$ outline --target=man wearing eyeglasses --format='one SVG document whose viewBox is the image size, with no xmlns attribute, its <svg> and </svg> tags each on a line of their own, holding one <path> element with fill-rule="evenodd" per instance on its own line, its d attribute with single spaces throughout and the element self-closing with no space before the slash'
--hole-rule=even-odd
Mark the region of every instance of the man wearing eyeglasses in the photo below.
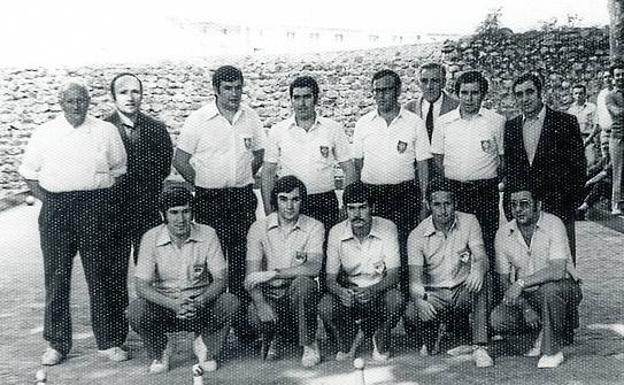
<svg viewBox="0 0 624 385">
<path fill-rule="evenodd" d="M 417 115 L 400 106 L 401 80 L 397 73 L 386 68 L 374 74 L 372 80 L 373 95 L 376 103 L 376 108 L 363 116 L 356 122 L 353 139 L 353 154 L 357 177 L 371 189 L 371 202 L 375 204 L 375 215 L 394 221 L 398 229 L 401 248 L 401 280 L 403 289 L 407 291 L 407 255 L 405 246 L 409 233 L 425 215 L 425 204 L 420 204 L 424 199 L 428 179 L 429 169 L 427 160 L 431 158 L 429 141 L 424 123 Z"/>
<path fill-rule="evenodd" d="M 496 270 L 500 277 L 504 293 L 503 301 L 491 313 L 491 323 L 494 332 L 499 334 L 517 332 L 521 330 L 533 330 L 536 334 L 541 328 L 533 348 L 524 355 L 530 357 L 541 356 L 537 364 L 537 368 L 555 368 L 565 360 L 561 349 L 564 345 L 572 343 L 574 330 L 578 325 L 578 320 L 569 315 L 576 312 L 582 297 L 578 275 L 574 267 L 565 225 L 559 217 L 542 211 L 542 202 L 538 200 L 526 183 L 516 180 L 507 188 L 511 195 L 511 208 L 513 220 L 502 226 L 496 234 Z"/>
</svg>

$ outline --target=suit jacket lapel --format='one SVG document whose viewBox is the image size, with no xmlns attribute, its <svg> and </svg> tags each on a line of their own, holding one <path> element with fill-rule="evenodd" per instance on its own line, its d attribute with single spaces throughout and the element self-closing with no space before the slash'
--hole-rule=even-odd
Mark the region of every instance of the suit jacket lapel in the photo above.
<svg viewBox="0 0 624 385">
<path fill-rule="evenodd" d="M 544 151 L 550 141 L 551 132 L 554 128 L 554 125 L 552 123 L 552 111 L 546 106 L 546 112 L 545 117 L 542 129 L 538 143 L 532 167 L 540 164 L 542 159 L 545 155 Z"/>
</svg>

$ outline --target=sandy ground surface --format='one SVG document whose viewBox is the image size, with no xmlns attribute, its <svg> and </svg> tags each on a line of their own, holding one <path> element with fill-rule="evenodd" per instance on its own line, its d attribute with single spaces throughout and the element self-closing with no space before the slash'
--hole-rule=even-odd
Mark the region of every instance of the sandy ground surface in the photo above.
<svg viewBox="0 0 624 385">
<path fill-rule="evenodd" d="M 394 337 L 396 354 L 386 365 L 367 364 L 364 374 L 365 384 L 415 384 L 424 385 L 447 384 L 560 384 L 564 385 L 599 384 L 624 384 L 624 235 L 591 222 L 578 222 L 578 267 L 584 279 L 584 299 L 581 306 L 581 324 L 575 344 L 565 349 L 566 362 L 556 370 L 536 370 L 536 360 L 520 356 L 531 342 L 519 339 L 496 342 L 492 347 L 496 366 L 486 369 L 477 369 L 467 357 L 454 357 L 444 354 L 423 359 L 407 346 L 405 335 L 398 332 Z M 39 206 L 22 206 L 0 212 L 0 357 L 0 384 L 33 384 L 35 372 L 40 368 L 40 357 L 46 346 L 42 338 L 44 297 L 42 264 L 36 222 Z M 188 334 L 180 333 L 173 336 L 175 353 L 169 373 L 153 376 L 147 374 L 148 359 L 136 334 L 131 333 L 128 344 L 133 359 L 122 363 L 107 362 L 98 357 L 90 324 L 86 286 L 80 263 L 76 257 L 72 293 L 72 310 L 74 325 L 74 347 L 67 362 L 48 369 L 48 385 L 71 384 L 192 384 L 191 366 L 195 363 Z M 252 347 L 241 345 L 233 335 L 229 340 L 218 371 L 205 375 L 204 384 L 340 384 L 362 384 L 360 373 L 353 370 L 351 363 L 336 363 L 327 341 L 323 341 L 323 363 L 312 369 L 303 369 L 299 364 L 300 352 L 295 349 L 287 350 L 282 361 L 262 363 Z M 370 359 L 370 349 L 363 356 Z"/>
</svg>

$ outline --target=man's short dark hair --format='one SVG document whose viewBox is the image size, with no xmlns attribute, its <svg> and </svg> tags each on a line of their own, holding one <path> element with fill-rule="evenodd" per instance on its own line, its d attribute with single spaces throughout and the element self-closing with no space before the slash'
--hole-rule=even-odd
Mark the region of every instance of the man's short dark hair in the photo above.
<svg viewBox="0 0 624 385">
<path fill-rule="evenodd" d="M 441 74 L 441 76 L 444 80 L 446 77 L 446 68 L 441 63 L 433 62 L 428 62 L 420 66 L 419 70 L 419 74 L 420 74 L 425 70 L 439 70 Z"/>
<path fill-rule="evenodd" d="M 166 213 L 171 207 L 190 205 L 191 207 L 193 206 L 194 198 L 191 192 L 186 187 L 180 186 L 174 186 L 165 189 L 160 193 L 158 202 L 159 206 L 159 210 L 163 215 L 164 218 Z"/>
<path fill-rule="evenodd" d="M 289 193 L 293 191 L 298 188 L 301 201 L 301 207 L 305 206 L 307 195 L 307 190 L 305 184 L 299 179 L 293 175 L 288 175 L 278 179 L 275 183 L 270 196 L 270 203 L 273 208 L 277 210 L 277 198 L 280 193 Z"/>
<path fill-rule="evenodd" d="M 212 84 L 215 91 L 218 91 L 222 82 L 233 82 L 239 79 L 243 84 L 244 80 L 243 75 L 241 70 L 235 67 L 230 65 L 226 65 L 218 68 L 214 73 L 212 79 Z"/>
<path fill-rule="evenodd" d="M 483 95 L 487 94 L 489 86 L 487 80 L 480 71 L 472 70 L 464 72 L 459 76 L 455 82 L 455 91 L 456 95 L 459 95 L 461 86 L 463 84 L 478 83 L 480 93 Z"/>
<path fill-rule="evenodd" d="M 394 81 L 394 85 L 396 90 L 400 92 L 402 84 L 400 76 L 395 71 L 388 69 L 382 69 L 384 70 L 377 71 L 373 76 L 371 82 L 371 84 L 380 79 L 386 76 L 390 76 L 393 77 Z"/>
<path fill-rule="evenodd" d="M 515 90 L 518 85 L 524 83 L 528 81 L 533 83 L 538 93 L 538 96 L 541 96 L 543 87 L 543 83 L 540 75 L 533 73 L 524 73 L 514 80 L 512 87 L 512 90 L 515 94 Z"/>
<path fill-rule="evenodd" d="M 508 177 L 506 184 L 505 189 L 511 196 L 511 194 L 525 191 L 529 192 L 534 200 L 541 200 L 539 196 L 534 191 L 533 185 L 529 179 L 525 177 L 515 176 L 517 177 Z"/>
<path fill-rule="evenodd" d="M 614 73 L 615 69 L 624 69 L 624 60 L 616 60 L 612 62 L 609 68 L 609 73 L 612 75 L 610 76 L 614 76 Z"/>
<path fill-rule="evenodd" d="M 372 205 L 371 194 L 370 189 L 367 185 L 360 181 L 357 181 L 346 186 L 344 190 L 343 197 L 343 204 L 345 207 L 349 204 L 361 203 L 368 202 L 369 205 Z"/>
<path fill-rule="evenodd" d="M 579 88 L 583 89 L 583 92 L 586 93 L 587 93 L 587 90 L 585 85 L 580 83 L 579 83 L 572 85 L 572 90 Z"/>
<path fill-rule="evenodd" d="M 143 87 L 142 82 L 135 74 L 128 72 L 124 72 L 115 76 L 112 80 L 110 84 L 110 91 L 114 101 L 115 99 L 116 101 L 115 90 L 115 84 L 118 79 L 122 77 L 129 76 L 134 78 L 138 81 L 140 88 L 141 95 L 143 92 Z"/>
<path fill-rule="evenodd" d="M 433 193 L 438 192 L 447 192 L 451 193 L 454 201 L 455 197 L 455 192 L 453 188 L 453 184 L 448 179 L 440 177 L 434 177 L 429 183 L 427 187 L 426 194 L 426 198 L 428 202 L 431 202 L 432 197 Z"/>
<path fill-rule="evenodd" d="M 319 91 L 319 87 L 317 81 L 313 77 L 309 76 L 302 76 L 297 78 L 289 85 L 289 94 L 292 99 L 294 88 L 301 88 L 308 87 L 311 89 L 314 99 L 315 104 L 318 100 Z"/>
</svg>

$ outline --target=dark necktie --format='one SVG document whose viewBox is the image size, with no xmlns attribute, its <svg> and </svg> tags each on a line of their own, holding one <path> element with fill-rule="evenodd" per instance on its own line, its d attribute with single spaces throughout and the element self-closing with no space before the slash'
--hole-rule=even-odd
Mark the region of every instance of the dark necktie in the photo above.
<svg viewBox="0 0 624 385">
<path fill-rule="evenodd" d="M 434 127 L 433 120 L 433 103 L 430 103 L 426 118 L 426 127 L 428 134 L 430 142 L 431 140 Z"/>
</svg>

